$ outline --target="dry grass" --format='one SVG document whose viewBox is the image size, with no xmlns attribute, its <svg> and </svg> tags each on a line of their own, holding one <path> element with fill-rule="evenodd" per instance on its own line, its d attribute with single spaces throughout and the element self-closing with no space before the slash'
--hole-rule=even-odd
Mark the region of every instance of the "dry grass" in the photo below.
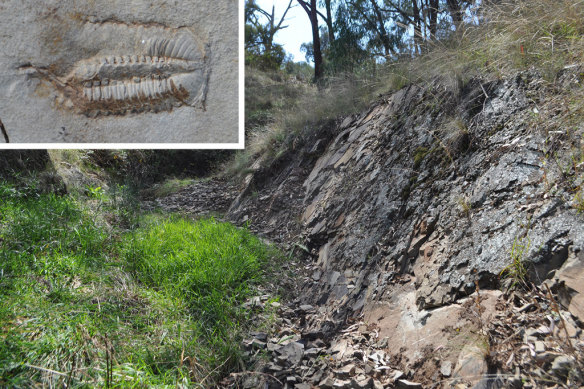
<svg viewBox="0 0 584 389">
<path fill-rule="evenodd" d="M 472 78 L 497 79 L 509 76 L 524 69 L 535 68 L 549 81 L 554 81 L 560 70 L 568 65 L 581 62 L 584 58 L 584 0 L 503 0 L 486 3 L 475 18 L 475 23 L 466 25 L 447 39 L 436 42 L 428 43 L 425 54 L 415 58 L 408 58 L 395 62 L 374 66 L 357 75 L 338 76 L 327 80 L 326 86 L 319 88 L 306 85 L 292 94 L 286 94 L 285 99 L 273 94 L 276 90 L 284 91 L 286 87 L 275 85 L 273 77 L 266 87 L 260 87 L 263 82 L 257 72 L 249 71 L 247 77 L 251 84 L 246 86 L 246 102 L 263 102 L 266 109 L 259 113 L 265 118 L 258 126 L 255 121 L 253 132 L 248 134 L 247 150 L 241 154 L 227 167 L 228 175 L 235 176 L 247 173 L 253 161 L 261 158 L 263 166 L 268 166 L 279 155 L 300 145 L 307 132 L 315 130 L 331 119 L 357 112 L 365 108 L 381 94 L 391 93 L 409 84 L 430 85 L 439 83 L 444 90 L 456 93 Z M 583 99 L 578 99 L 577 106 L 570 111 L 581 111 Z"/>
<path fill-rule="evenodd" d="M 421 57 L 402 63 L 401 70 L 410 82 L 426 82 L 437 77 L 464 81 L 476 76 L 504 77 L 533 66 L 552 79 L 564 65 L 582 61 L 584 50 L 584 2 L 580 0 L 523 0 L 513 1 L 505 0 L 485 5 L 477 17 L 478 24 L 466 26 L 456 33 L 449 39 L 433 43 L 428 52 Z"/>
</svg>

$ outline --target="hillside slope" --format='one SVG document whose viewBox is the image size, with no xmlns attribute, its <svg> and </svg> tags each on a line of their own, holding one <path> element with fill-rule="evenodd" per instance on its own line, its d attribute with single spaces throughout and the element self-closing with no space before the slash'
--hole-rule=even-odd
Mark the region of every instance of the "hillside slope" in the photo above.
<svg viewBox="0 0 584 389">
<path fill-rule="evenodd" d="M 566 66 L 551 83 L 546 81 L 534 70 L 519 72 L 514 77 L 497 80 L 474 79 L 466 83 L 449 83 L 439 79 L 425 87 L 410 85 L 377 101 L 367 111 L 313 132 L 294 150 L 289 150 L 266 167 L 258 159 L 243 191 L 232 205 L 227 217 L 277 240 L 308 251 L 300 299 L 294 300 L 289 317 L 299 335 L 294 340 L 300 357 L 284 361 L 285 352 L 273 345 L 271 362 L 263 370 L 298 387 L 444 387 L 457 383 L 465 387 L 538 387 L 545 382 L 573 387 L 582 381 L 584 302 L 584 198 L 583 194 L 584 162 L 582 65 Z M 554 292 L 551 297 L 545 284 Z"/>
</svg>

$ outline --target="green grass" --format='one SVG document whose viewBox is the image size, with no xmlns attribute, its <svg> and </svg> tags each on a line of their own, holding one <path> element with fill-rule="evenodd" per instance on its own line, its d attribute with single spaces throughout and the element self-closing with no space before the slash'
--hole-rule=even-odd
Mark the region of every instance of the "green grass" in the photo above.
<svg viewBox="0 0 584 389">
<path fill-rule="evenodd" d="M 525 286 L 528 280 L 528 264 L 526 256 L 531 246 L 531 241 L 527 238 L 516 238 L 513 243 L 510 254 L 511 263 L 501 271 L 500 276 L 511 278 L 513 286 Z"/>
<path fill-rule="evenodd" d="M 198 317 L 204 331 L 208 333 L 227 330 L 237 312 L 235 308 L 250 295 L 250 287 L 259 281 L 265 261 L 270 255 L 270 250 L 262 243 L 245 230 L 240 230 L 227 223 L 220 223 L 212 219 L 201 219 L 196 223 L 180 218 L 174 217 L 160 221 L 154 221 L 152 225 L 137 231 L 124 247 L 123 255 L 127 270 L 132 274 L 144 285 L 162 292 L 166 295 L 184 299 L 192 313 Z"/>
<path fill-rule="evenodd" d="M 142 196 L 145 198 L 162 198 L 178 192 L 183 189 L 193 184 L 196 180 L 189 178 L 169 178 L 159 183 L 152 185 L 153 186 L 142 191 Z"/>
<path fill-rule="evenodd" d="M 240 363 L 239 334 L 250 323 L 241 303 L 254 292 L 254 286 L 262 281 L 267 262 L 276 252 L 246 231 L 211 219 L 192 221 L 175 217 L 150 216 L 139 220 L 140 227 L 130 229 L 109 223 L 112 213 L 119 214 L 124 207 L 116 194 L 89 194 L 90 199 L 39 193 L 34 190 L 0 183 L 0 351 L 0 387 L 112 387 L 121 388 L 178 387 L 210 387 L 223 374 Z"/>
</svg>

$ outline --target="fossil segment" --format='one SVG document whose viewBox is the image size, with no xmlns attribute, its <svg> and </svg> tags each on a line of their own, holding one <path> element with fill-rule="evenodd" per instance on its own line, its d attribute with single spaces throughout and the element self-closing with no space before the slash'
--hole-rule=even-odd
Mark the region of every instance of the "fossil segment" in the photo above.
<svg viewBox="0 0 584 389">
<path fill-rule="evenodd" d="M 111 114 L 118 115 L 132 113 L 165 111 L 185 105 L 204 108 L 208 77 L 206 49 L 189 30 L 182 28 L 169 37 L 154 37 L 141 41 L 146 44 L 136 53 L 117 55 L 99 55 L 78 61 L 67 75 L 60 77 L 45 71 L 41 73 L 49 78 L 63 94 L 63 106 L 75 108 L 81 113 L 92 117 Z"/>
</svg>

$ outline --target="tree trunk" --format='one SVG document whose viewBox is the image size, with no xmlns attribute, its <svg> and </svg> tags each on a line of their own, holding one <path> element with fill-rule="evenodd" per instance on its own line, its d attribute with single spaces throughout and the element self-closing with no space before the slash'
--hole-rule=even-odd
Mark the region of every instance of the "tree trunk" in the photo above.
<svg viewBox="0 0 584 389">
<path fill-rule="evenodd" d="M 420 11 L 419 10 L 417 0 L 412 0 L 413 11 L 414 21 L 414 35 L 415 51 L 421 53 L 421 42 L 422 36 Z"/>
<path fill-rule="evenodd" d="M 429 0 L 429 19 L 430 39 L 434 40 L 436 39 L 437 27 L 437 20 L 438 12 L 439 0 Z"/>
<path fill-rule="evenodd" d="M 312 28 L 313 42 L 314 55 L 315 69 L 315 82 L 321 79 L 323 75 L 323 62 L 321 50 L 319 31 L 317 13 L 317 0 L 310 0 L 310 12 L 309 16 L 311 21 Z"/>
<path fill-rule="evenodd" d="M 326 11 L 327 17 L 326 21 L 330 43 L 332 43 L 333 42 L 335 38 L 333 28 L 332 9 L 331 4 L 331 0 L 325 0 Z"/>
<path fill-rule="evenodd" d="M 308 16 L 310 20 L 312 29 L 313 41 L 314 60 L 315 66 L 315 72 L 314 81 L 316 82 L 322 78 L 323 74 L 323 62 L 321 50 L 319 31 L 318 23 L 317 4 L 317 0 L 310 0 L 309 4 L 307 0 L 297 0 L 298 4 L 304 9 Z"/>
<path fill-rule="evenodd" d="M 385 54 L 388 58 L 391 54 L 395 54 L 395 53 L 390 41 L 389 36 L 385 27 L 383 16 L 379 7 L 376 0 L 370 0 L 377 20 L 378 30 L 379 35 L 385 50 Z"/>
<path fill-rule="evenodd" d="M 462 21 L 462 10 L 461 5 L 458 0 L 447 0 L 447 3 L 450 14 L 457 29 Z"/>
</svg>

